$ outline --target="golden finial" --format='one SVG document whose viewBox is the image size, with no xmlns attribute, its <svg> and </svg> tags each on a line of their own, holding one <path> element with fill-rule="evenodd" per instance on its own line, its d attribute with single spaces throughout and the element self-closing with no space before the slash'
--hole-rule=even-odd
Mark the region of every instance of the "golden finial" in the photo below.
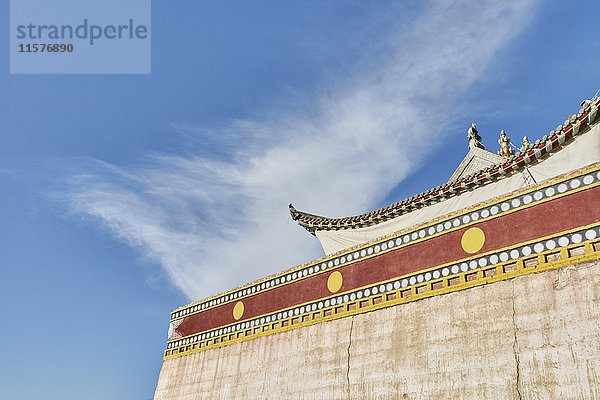
<svg viewBox="0 0 600 400">
<path fill-rule="evenodd" d="M 513 155 L 514 155 L 515 151 L 509 146 L 510 142 L 510 140 L 507 136 L 504 130 L 501 130 L 501 133 L 500 138 L 498 141 L 501 147 L 500 151 L 497 153 L 503 157 L 507 158 Z"/>
<path fill-rule="evenodd" d="M 524 136 L 523 139 L 523 144 L 521 148 L 520 147 L 520 152 L 524 152 L 525 151 L 529 148 L 530 144 L 529 140 L 528 140 L 527 136 Z"/>
</svg>

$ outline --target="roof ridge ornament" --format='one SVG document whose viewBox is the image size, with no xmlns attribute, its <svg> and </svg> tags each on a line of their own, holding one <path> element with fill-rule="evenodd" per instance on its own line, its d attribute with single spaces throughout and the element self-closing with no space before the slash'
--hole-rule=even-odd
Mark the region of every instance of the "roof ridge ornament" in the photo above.
<svg viewBox="0 0 600 400">
<path fill-rule="evenodd" d="M 467 137 L 469 141 L 469 149 L 478 148 L 484 149 L 484 146 L 481 141 L 482 137 L 478 134 L 478 130 L 476 128 L 476 124 L 477 123 L 473 122 L 471 127 L 468 130 L 468 135 Z"/>
<path fill-rule="evenodd" d="M 289 207 L 290 214 L 293 220 L 296 221 L 300 218 L 301 215 L 293 206 L 291 202 L 288 207 Z"/>
<path fill-rule="evenodd" d="M 521 148 L 520 147 L 520 152 L 522 153 L 527 150 L 530 146 L 530 143 L 526 135 L 525 137 L 524 135 L 523 140 L 523 144 Z"/>
<path fill-rule="evenodd" d="M 501 147 L 499 152 L 498 150 L 498 155 L 499 155 L 503 157 L 508 158 L 514 155 L 515 154 L 515 150 L 510 147 L 510 140 L 506 134 L 504 130 L 501 130 L 500 138 L 498 141 Z"/>
</svg>

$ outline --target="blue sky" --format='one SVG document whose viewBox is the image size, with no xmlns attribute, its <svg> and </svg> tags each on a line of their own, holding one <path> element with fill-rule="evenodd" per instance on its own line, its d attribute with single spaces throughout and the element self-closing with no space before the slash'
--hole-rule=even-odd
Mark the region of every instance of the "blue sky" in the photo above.
<svg viewBox="0 0 600 400">
<path fill-rule="evenodd" d="M 154 394 L 171 310 L 181 305 L 323 255 L 316 240 L 288 219 L 287 204 L 292 201 L 298 209 L 329 216 L 356 214 L 384 206 L 445 182 L 467 151 L 466 130 L 475 121 L 485 144 L 495 150 L 501 128 L 519 145 L 523 134 L 536 141 L 578 110 L 580 101 L 593 96 L 600 87 L 600 44 L 596 38 L 598 2 L 457 1 L 449 2 L 273 1 L 235 2 L 154 1 L 152 5 L 152 75 L 9 75 L 8 29 L 2 31 L 6 51 L 0 52 L 0 246 L 2 330 L 2 362 L 0 366 L 0 399 L 150 399 Z M 0 9 L 8 27 L 8 1 Z"/>
</svg>

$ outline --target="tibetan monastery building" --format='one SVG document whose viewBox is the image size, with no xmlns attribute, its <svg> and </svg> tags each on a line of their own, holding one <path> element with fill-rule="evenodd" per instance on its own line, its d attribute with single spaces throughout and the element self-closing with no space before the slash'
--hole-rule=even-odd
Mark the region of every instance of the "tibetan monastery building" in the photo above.
<svg viewBox="0 0 600 400">
<path fill-rule="evenodd" d="M 474 123 L 468 132 L 469 151 L 447 183 L 405 200 L 365 214 L 343 218 L 329 218 L 298 211 L 290 204 L 291 218 L 321 242 L 326 257 L 173 310 L 155 400 L 222 399 L 600 399 L 600 126 L 597 116 L 600 99 L 583 101 L 580 111 L 543 137 L 514 149 L 506 133 L 501 131 L 498 154 L 485 149 Z"/>
</svg>

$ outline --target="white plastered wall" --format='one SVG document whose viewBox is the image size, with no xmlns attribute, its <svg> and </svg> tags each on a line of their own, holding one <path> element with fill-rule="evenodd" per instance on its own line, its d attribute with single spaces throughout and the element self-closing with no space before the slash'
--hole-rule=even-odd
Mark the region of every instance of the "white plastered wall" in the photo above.
<svg viewBox="0 0 600 400">
<path fill-rule="evenodd" d="M 528 185 L 525 179 L 529 172 L 523 171 L 506 178 L 421 209 L 397 217 L 393 219 L 370 227 L 332 231 L 317 231 L 316 235 L 327 255 L 403 230 L 407 228 L 427 222 L 444 215 L 522 188 Z M 573 142 L 551 155 L 543 161 L 528 168 L 535 181 L 539 182 L 591 164 L 600 161 L 600 124 L 596 124 L 591 130 L 575 138 Z"/>
</svg>

